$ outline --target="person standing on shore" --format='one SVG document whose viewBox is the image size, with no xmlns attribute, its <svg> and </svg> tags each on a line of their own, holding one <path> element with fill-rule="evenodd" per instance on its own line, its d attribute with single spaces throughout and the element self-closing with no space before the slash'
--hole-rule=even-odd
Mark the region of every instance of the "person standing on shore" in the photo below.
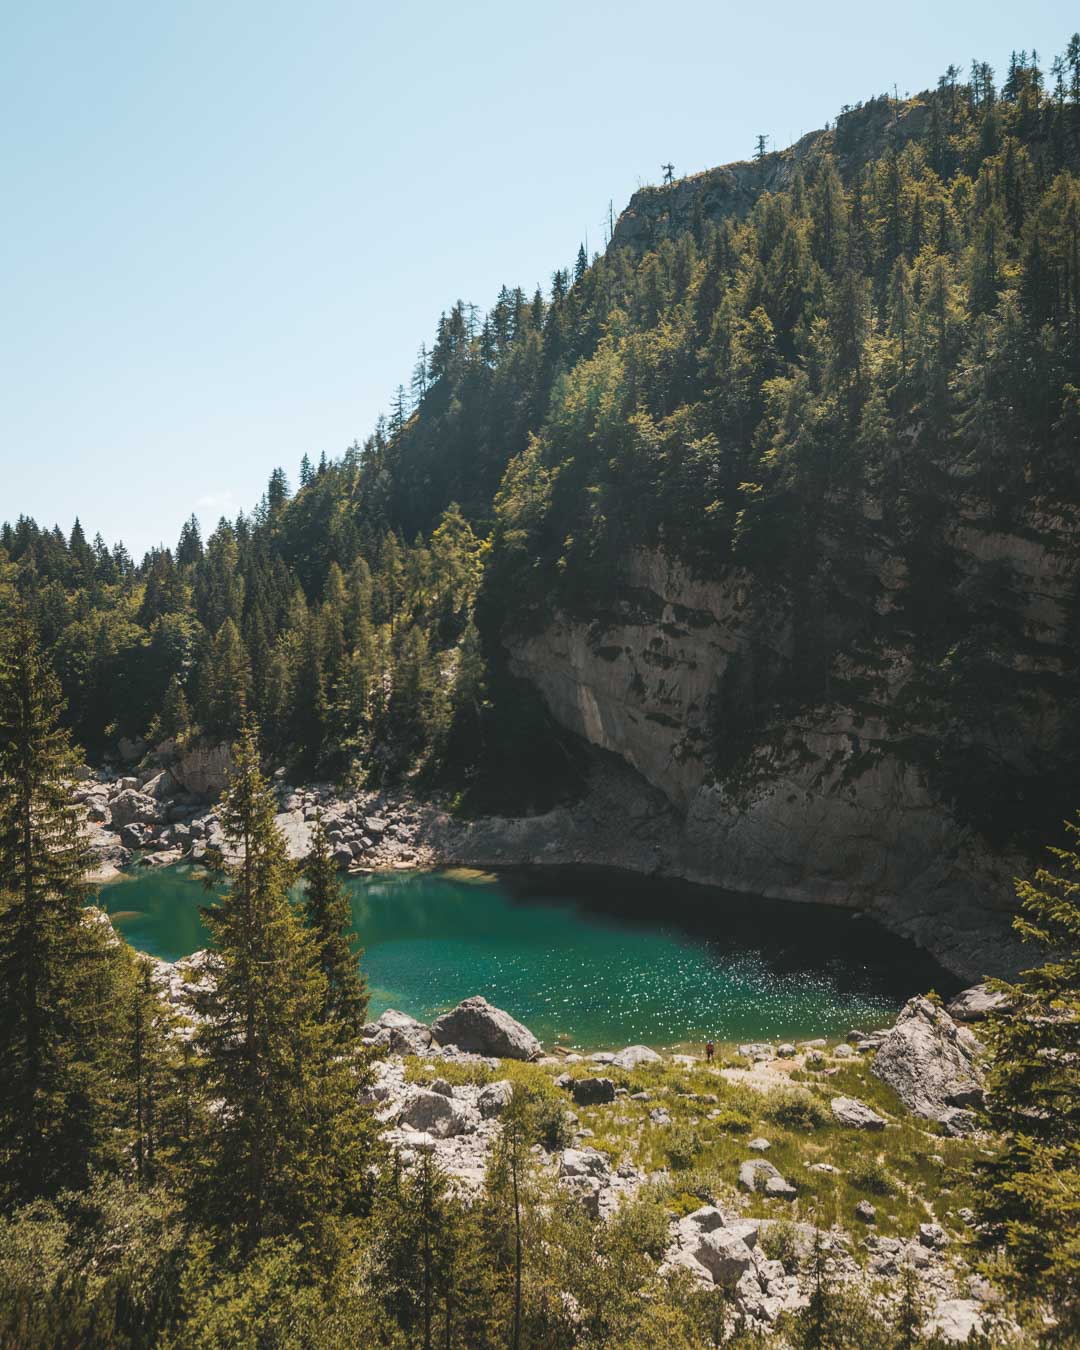
<svg viewBox="0 0 1080 1350">
<path fill-rule="evenodd" d="M 715 1045 L 711 1039 L 705 1043 L 705 1055 L 707 1063 L 711 1064 L 713 1061 L 715 1050 Z"/>
</svg>

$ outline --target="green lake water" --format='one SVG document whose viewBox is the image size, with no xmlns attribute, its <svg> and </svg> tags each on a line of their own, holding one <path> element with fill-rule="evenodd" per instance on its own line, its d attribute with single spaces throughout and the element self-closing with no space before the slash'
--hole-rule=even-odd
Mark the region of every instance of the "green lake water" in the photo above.
<svg viewBox="0 0 1080 1350">
<path fill-rule="evenodd" d="M 399 873 L 346 880 L 372 997 L 371 1017 L 392 1006 L 427 1021 L 468 995 L 479 993 L 525 1022 L 541 1039 L 589 1049 L 641 1042 L 659 1047 L 695 1042 L 836 1034 L 886 1023 L 910 995 L 933 987 L 946 994 L 957 985 L 920 950 L 851 912 L 737 896 L 716 890 L 617 874 L 551 871 L 525 874 Z M 208 944 L 198 909 L 209 900 L 197 869 L 183 866 L 134 873 L 104 887 L 100 898 L 119 931 L 135 947 L 171 961 Z"/>
</svg>

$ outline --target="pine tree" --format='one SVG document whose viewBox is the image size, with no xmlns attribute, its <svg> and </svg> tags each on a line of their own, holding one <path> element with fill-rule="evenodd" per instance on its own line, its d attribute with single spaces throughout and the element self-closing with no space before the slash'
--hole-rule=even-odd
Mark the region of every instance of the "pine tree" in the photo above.
<svg viewBox="0 0 1080 1350">
<path fill-rule="evenodd" d="M 177 1038 L 177 1018 L 156 985 L 153 962 L 144 956 L 134 962 L 127 981 L 128 988 L 124 1002 L 127 1046 L 123 1073 L 127 1087 L 127 1113 L 136 1184 L 141 1189 L 152 1187 L 170 1172 L 192 1131 L 191 1112 L 195 1105 L 186 1094 L 184 1045 Z"/>
<path fill-rule="evenodd" d="M 304 906 L 307 922 L 315 942 L 318 962 L 326 981 L 326 994 L 322 1015 L 324 1019 L 340 1026 L 347 1038 L 356 1036 L 364 1024 L 369 998 L 365 980 L 359 971 L 360 953 L 349 933 L 351 913 L 347 895 L 339 878 L 320 812 L 316 819 L 309 852 L 304 865 L 305 893 Z"/>
<path fill-rule="evenodd" d="M 1015 983 L 993 982 L 1008 1004 L 988 1021 L 983 1036 L 992 1051 L 986 1098 L 988 1121 L 1002 1141 L 993 1157 L 977 1167 L 979 1240 L 986 1247 L 1003 1246 L 1010 1281 L 1020 1296 L 1051 1298 L 1063 1343 L 1080 1334 L 1080 853 L 1071 847 L 1049 849 L 1058 867 L 1037 869 L 1032 880 L 1017 883 L 1021 912 L 1013 923 L 1022 938 L 1048 950 L 1044 964 L 1023 972 Z M 1080 837 L 1080 817 L 1065 824 L 1070 836 Z"/>
<path fill-rule="evenodd" d="M 199 1159 L 193 1197 L 211 1225 L 248 1252 L 265 1237 L 297 1236 L 310 1253 L 329 1253 L 335 1241 L 336 1218 L 359 1202 L 370 1126 L 356 1099 L 361 1077 L 342 1050 L 340 1028 L 322 1020 L 328 992 L 314 942 L 287 894 L 296 873 L 274 821 L 276 801 L 259 765 L 256 728 L 248 722 L 234 750 L 236 766 L 219 812 L 231 853 L 209 859 L 214 869 L 229 885 L 223 900 L 203 910 L 214 944 L 214 987 L 197 998 L 197 1009 L 206 1019 L 197 1036 L 205 1061 L 204 1090 L 221 1108 Z"/>
<path fill-rule="evenodd" d="M 87 921 L 83 908 L 92 893 L 85 880 L 92 861 L 68 794 L 75 761 L 66 731 L 59 726 L 61 703 L 57 683 L 41 651 L 31 622 L 21 616 L 8 620 L 0 661 L 0 1192 L 6 1200 L 31 1198 L 86 1184 L 91 1167 L 108 1161 L 114 1108 L 109 1075 L 116 1046 L 110 1028 L 118 976 L 118 946 L 109 926 Z"/>
</svg>

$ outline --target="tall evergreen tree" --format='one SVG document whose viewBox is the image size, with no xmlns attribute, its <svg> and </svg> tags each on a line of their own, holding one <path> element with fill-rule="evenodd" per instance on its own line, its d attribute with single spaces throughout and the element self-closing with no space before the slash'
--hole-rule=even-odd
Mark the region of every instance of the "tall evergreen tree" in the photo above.
<svg viewBox="0 0 1080 1350">
<path fill-rule="evenodd" d="M 1080 853 L 1073 847 L 1050 848 L 1057 867 L 1037 869 L 1032 880 L 1017 883 L 1021 909 L 1014 925 L 1023 938 L 1046 949 L 1044 964 L 1023 972 L 1015 983 L 994 982 L 1007 1004 L 988 1021 L 984 1035 L 992 1053 L 987 1085 L 987 1116 L 1001 1142 L 994 1155 L 977 1167 L 979 1240 L 985 1247 L 1003 1246 L 1012 1287 L 1025 1297 L 1053 1296 L 1059 1344 L 1075 1344 L 1080 1335 Z M 1080 817 L 1065 824 L 1073 839 L 1080 837 Z"/>
<path fill-rule="evenodd" d="M 229 850 L 210 861 L 228 887 L 223 899 L 203 910 L 214 944 L 214 987 L 197 998 L 197 1007 L 206 1019 L 199 1032 L 199 1046 L 205 1058 L 205 1089 L 222 1106 L 200 1157 L 193 1197 L 210 1223 L 248 1252 L 264 1238 L 297 1235 L 311 1253 L 327 1254 L 333 1246 L 336 1218 L 358 1202 L 368 1136 L 367 1116 L 356 1103 L 359 1077 L 349 1057 L 342 1053 L 340 1027 L 322 1020 L 327 1000 L 327 979 L 319 967 L 315 942 L 288 896 L 296 873 L 274 821 L 275 797 L 259 766 L 256 728 L 248 722 L 234 750 L 235 768 L 220 811 Z"/>
<path fill-rule="evenodd" d="M 85 1184 L 92 1166 L 107 1160 L 112 1122 L 110 1004 L 119 975 L 118 945 L 107 927 L 87 920 L 84 907 L 92 892 L 85 879 L 92 860 L 68 793 L 75 763 L 67 732 L 59 726 L 61 703 L 58 686 L 29 621 L 21 616 L 8 620 L 0 660 L 0 1192 L 6 1200 L 30 1198 Z"/>
<path fill-rule="evenodd" d="M 340 1025 L 347 1037 L 356 1037 L 365 1021 L 369 998 L 365 979 L 359 971 L 360 954 L 349 931 L 351 913 L 347 894 L 340 880 L 320 812 L 315 822 L 310 849 L 304 865 L 305 893 L 304 908 L 309 928 L 314 938 L 318 962 L 326 981 L 326 991 L 323 1019 Z"/>
</svg>

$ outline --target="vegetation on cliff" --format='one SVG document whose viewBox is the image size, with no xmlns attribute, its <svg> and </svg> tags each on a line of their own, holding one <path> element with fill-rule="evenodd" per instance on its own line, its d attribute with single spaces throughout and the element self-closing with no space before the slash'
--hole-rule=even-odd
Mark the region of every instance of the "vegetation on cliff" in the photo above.
<svg viewBox="0 0 1080 1350">
<path fill-rule="evenodd" d="M 1059 549 L 1075 537 L 1080 385 L 1080 48 L 1076 37 L 1047 73 L 1021 53 L 999 83 L 984 62 L 905 103 L 876 97 L 788 151 L 735 167 L 738 192 L 717 196 L 709 174 L 640 192 L 606 253 L 554 275 L 548 295 L 504 289 L 486 316 L 461 302 L 446 315 L 386 421 L 337 461 L 303 462 L 295 495 L 277 469 L 258 508 L 201 536 L 193 519 L 176 543 L 133 563 L 124 550 L 22 519 L 0 531 L 0 588 L 18 593 L 42 633 L 66 692 L 70 725 L 92 751 L 122 736 L 235 735 L 241 695 L 259 719 L 266 749 L 311 769 L 377 779 L 413 768 L 519 786 L 539 798 L 564 765 L 541 707 L 505 670 L 502 640 L 558 607 L 600 615 L 618 594 L 626 552 L 656 544 L 709 576 L 736 565 L 784 595 L 795 620 L 790 652 L 748 656 L 713 712 L 728 760 L 765 728 L 812 704 L 888 710 L 897 745 L 920 760 L 940 789 L 998 840 L 1048 819 L 1078 764 L 1077 669 L 1066 631 L 1042 632 L 1021 613 L 1023 583 L 994 541 L 1010 531 Z M 1056 729 L 1049 743 L 1018 753 L 1026 717 L 1051 706 Z M 901 700 L 886 699 L 887 672 L 900 659 L 910 670 Z M 514 771 L 527 751 L 535 764 L 525 784 Z"/>
</svg>

